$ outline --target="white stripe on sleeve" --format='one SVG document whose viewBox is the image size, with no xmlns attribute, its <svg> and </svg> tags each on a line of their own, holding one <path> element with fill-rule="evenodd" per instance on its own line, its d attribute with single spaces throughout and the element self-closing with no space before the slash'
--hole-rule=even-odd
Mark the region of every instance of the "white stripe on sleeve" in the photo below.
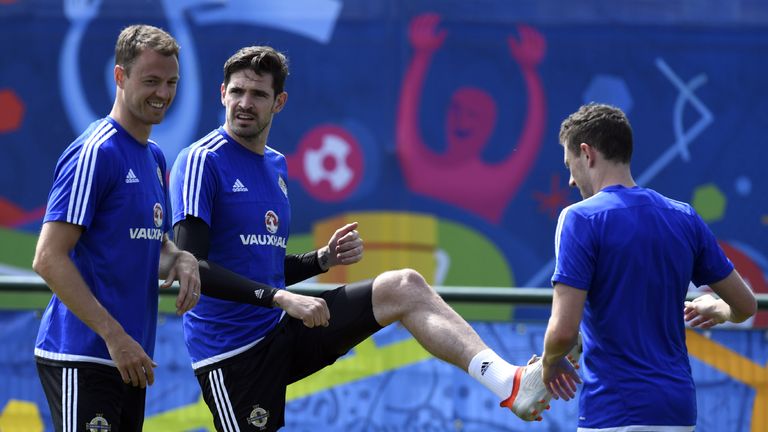
<svg viewBox="0 0 768 432">
<path fill-rule="evenodd" d="M 559 216 L 555 234 L 554 238 L 555 244 L 555 251 L 556 269 L 557 267 L 557 261 L 559 256 L 560 238 L 562 234 L 562 229 L 566 215 L 570 209 L 570 206 L 562 210 Z"/>
<path fill-rule="evenodd" d="M 217 133 L 214 135 L 210 134 L 203 139 L 194 144 L 188 153 L 184 179 L 183 192 L 184 215 L 188 214 L 199 218 L 199 202 L 202 178 L 207 154 L 221 147 L 226 141 L 223 136 Z"/>
<path fill-rule="evenodd" d="M 76 165 L 74 178 L 72 186 L 72 191 L 68 208 L 67 219 L 68 222 L 72 222 L 77 216 L 72 212 L 78 212 L 75 208 L 75 203 L 77 200 L 77 191 L 79 191 L 84 162 L 88 154 L 88 149 L 91 148 L 91 144 L 102 136 L 105 130 L 108 130 L 111 125 L 108 121 L 104 120 L 96 128 L 83 145 L 78 156 L 78 161 Z"/>
<path fill-rule="evenodd" d="M 105 120 L 88 139 L 81 149 L 76 168 L 68 210 L 67 221 L 74 224 L 81 225 L 84 219 L 90 195 L 98 149 L 106 140 L 116 133 L 116 129 L 108 122 Z"/>
</svg>

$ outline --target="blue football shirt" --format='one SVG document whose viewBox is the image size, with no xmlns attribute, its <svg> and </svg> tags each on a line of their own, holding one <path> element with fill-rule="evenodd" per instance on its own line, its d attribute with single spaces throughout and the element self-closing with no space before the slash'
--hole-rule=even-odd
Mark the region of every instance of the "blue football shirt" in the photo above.
<svg viewBox="0 0 768 432">
<path fill-rule="evenodd" d="M 674 426 L 692 426 L 696 424 L 696 397 L 686 348 L 683 310 L 685 297 L 691 280 L 698 286 L 723 280 L 733 269 L 708 227 L 689 205 L 665 197 L 652 190 L 638 187 L 628 188 L 618 185 L 607 187 L 592 197 L 565 208 L 559 218 L 555 239 L 556 266 L 552 281 L 588 291 L 581 328 L 584 346 L 583 377 L 584 383 L 580 398 L 579 430 L 599 429 L 635 425 Z M 654 430 L 681 430 L 659 428 Z"/>
<path fill-rule="evenodd" d="M 208 259 L 249 279 L 277 288 L 285 288 L 284 264 L 290 221 L 290 208 L 287 190 L 287 164 L 284 156 L 267 146 L 264 155 L 254 153 L 237 143 L 220 127 L 179 153 L 171 171 L 170 190 L 174 224 L 190 215 L 206 221 L 210 228 L 210 245 Z M 281 310 L 217 299 L 204 295 L 193 310 L 185 314 L 183 319 L 185 340 L 195 369 L 235 355 L 254 345 L 277 324 L 282 314 Z"/>
<path fill-rule="evenodd" d="M 163 236 L 170 226 L 166 211 L 165 160 L 159 147 L 151 141 L 144 145 L 133 138 L 112 118 L 107 117 L 95 122 L 63 152 L 56 166 L 53 186 L 49 195 L 44 222 L 59 221 L 81 226 L 85 229 L 69 256 L 96 298 L 123 327 L 128 334 L 138 342 L 149 356 L 153 356 L 158 310 L 158 268 Z M 94 362 L 114 366 L 103 340 L 80 320 L 54 295 L 44 312 L 36 343 L 35 356 L 52 360 Z"/>
</svg>

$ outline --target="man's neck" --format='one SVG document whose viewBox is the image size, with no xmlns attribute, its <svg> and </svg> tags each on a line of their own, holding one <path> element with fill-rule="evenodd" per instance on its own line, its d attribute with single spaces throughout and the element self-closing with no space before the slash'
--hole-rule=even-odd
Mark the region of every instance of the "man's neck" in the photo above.
<svg viewBox="0 0 768 432">
<path fill-rule="evenodd" d="M 629 188 L 637 186 L 637 185 L 632 176 L 628 165 L 622 164 L 618 164 L 610 167 L 603 171 L 602 175 L 595 179 L 596 191 L 602 190 L 606 187 L 614 185 L 620 185 Z"/>
<path fill-rule="evenodd" d="M 142 144 L 146 145 L 152 130 L 152 126 L 139 123 L 135 121 L 130 121 L 133 119 L 116 101 L 109 115 L 112 118 L 130 135 L 137 141 Z"/>
<path fill-rule="evenodd" d="M 234 141 L 248 150 L 252 152 L 260 155 L 264 155 L 266 144 L 267 131 L 251 139 L 244 138 L 237 135 L 233 133 L 227 124 L 225 124 L 224 129 L 226 132 Z"/>
</svg>

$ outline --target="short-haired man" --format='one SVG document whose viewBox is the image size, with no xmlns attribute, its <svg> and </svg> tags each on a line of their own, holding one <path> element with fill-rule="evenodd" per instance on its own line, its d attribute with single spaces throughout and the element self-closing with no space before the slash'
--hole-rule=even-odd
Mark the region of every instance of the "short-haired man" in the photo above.
<svg viewBox="0 0 768 432">
<path fill-rule="evenodd" d="M 560 361 L 576 340 L 580 325 L 584 349 L 583 374 L 584 384 L 580 396 L 578 430 L 585 432 L 651 431 L 662 432 L 691 432 L 696 425 L 696 397 L 685 341 L 684 318 L 694 326 L 707 327 L 726 321 L 741 322 L 756 312 L 755 297 L 724 254 L 711 231 L 690 205 L 667 198 L 656 192 L 636 185 L 630 171 L 633 142 L 631 125 L 621 110 L 607 105 L 589 103 L 563 121 L 560 132 L 560 142 L 564 150 L 564 163 L 571 173 L 569 184 L 578 188 L 584 200 L 563 209 L 558 221 L 555 239 L 556 266 L 552 280 L 554 291 L 552 313 L 546 333 L 543 360 L 543 377 L 548 389 L 557 397 L 572 397 L 571 388 L 559 379 L 563 365 Z M 697 285 L 708 284 L 722 299 L 706 295 L 690 303 L 684 303 L 691 280 Z"/>
<path fill-rule="evenodd" d="M 286 158 L 266 143 L 274 115 L 284 108 L 288 95 L 283 88 L 289 70 L 285 56 L 270 47 L 256 46 L 241 49 L 225 63 L 221 100 L 226 109 L 226 123 L 180 153 L 172 169 L 170 192 L 174 209 L 174 230 L 179 247 L 194 253 L 200 260 L 203 297 L 195 309 L 184 317 L 185 338 L 204 397 L 219 431 L 244 430 L 253 426 L 272 432 L 283 425 L 286 386 L 327 366 L 378 330 L 397 320 L 432 354 L 467 371 L 492 391 L 523 420 L 539 419 L 549 400 L 541 378 L 540 362 L 530 367 L 512 366 L 487 347 L 473 329 L 437 295 L 420 274 L 412 270 L 388 271 L 371 280 L 349 284 L 313 297 L 298 295 L 282 288 L 327 270 L 331 266 L 353 264 L 362 258 L 363 245 L 354 222 L 338 229 L 324 248 L 301 255 L 285 255 L 290 223 Z"/>
<path fill-rule="evenodd" d="M 165 287 L 177 279 L 181 283 L 176 305 L 179 314 L 193 308 L 199 298 L 199 277 L 196 259 L 190 254 L 177 249 L 165 233 L 169 227 L 165 179 L 166 164 L 160 148 L 149 139 L 152 126 L 161 122 L 175 95 L 179 75 L 177 43 L 167 32 L 152 26 L 136 25 L 125 28 L 119 35 L 115 50 L 114 76 L 117 88 L 113 108 L 108 116 L 96 121 L 66 149 L 59 159 L 33 264 L 34 270 L 41 275 L 54 294 L 43 315 L 36 343 L 35 352 L 39 375 L 49 404 L 55 431 L 97 430 L 142 431 L 146 385 L 154 383 L 153 356 L 158 309 L 158 277 L 166 278 Z"/>
</svg>

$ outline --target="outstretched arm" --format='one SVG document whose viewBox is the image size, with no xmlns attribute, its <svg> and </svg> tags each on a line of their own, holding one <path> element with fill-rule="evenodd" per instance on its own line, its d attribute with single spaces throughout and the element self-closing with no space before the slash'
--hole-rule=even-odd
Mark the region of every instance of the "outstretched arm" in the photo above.
<svg viewBox="0 0 768 432">
<path fill-rule="evenodd" d="M 154 374 L 153 369 L 156 365 L 143 349 L 139 343 L 126 333 L 122 326 L 103 306 L 93 294 L 70 258 L 69 253 L 76 245 L 83 231 L 83 227 L 65 222 L 48 222 L 43 225 L 35 253 L 33 268 L 44 280 L 61 302 L 85 324 L 104 340 L 110 356 L 115 363 L 123 382 L 143 388 L 154 383 Z"/>
<path fill-rule="evenodd" d="M 425 77 L 434 52 L 445 42 L 446 30 L 437 30 L 440 20 L 440 15 L 428 12 L 413 19 L 409 27 L 409 39 L 414 50 L 413 58 L 403 79 L 397 115 L 396 134 L 396 147 L 403 163 L 409 162 L 418 164 L 428 158 L 433 157 L 433 153 L 425 146 L 421 136 L 419 125 L 419 110 Z"/>
<path fill-rule="evenodd" d="M 515 150 L 501 166 L 505 174 L 507 185 L 516 188 L 524 180 L 532 167 L 542 143 L 546 116 L 546 101 L 542 83 L 537 69 L 546 52 L 546 41 L 542 35 L 531 26 L 518 25 L 519 40 L 512 36 L 508 37 L 508 44 L 512 56 L 519 64 L 528 94 L 526 114 L 522 131 Z"/>
</svg>

